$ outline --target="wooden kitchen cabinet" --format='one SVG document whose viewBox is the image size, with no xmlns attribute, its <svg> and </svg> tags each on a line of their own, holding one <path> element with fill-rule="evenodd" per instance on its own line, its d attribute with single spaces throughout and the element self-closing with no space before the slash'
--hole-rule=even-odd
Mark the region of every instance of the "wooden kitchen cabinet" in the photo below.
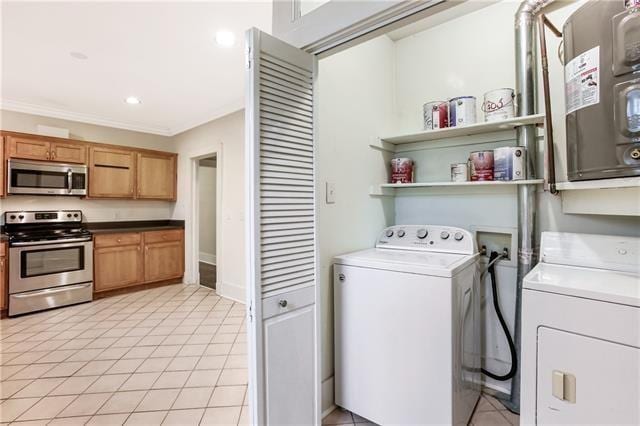
<svg viewBox="0 0 640 426">
<path fill-rule="evenodd" d="M 184 229 L 170 229 L 158 231 L 99 234 L 94 237 L 94 292 L 98 293 L 110 290 L 120 289 L 133 286 L 170 280 L 182 277 L 184 272 Z"/>
<path fill-rule="evenodd" d="M 0 137 L 0 198 L 6 197 L 7 186 L 6 182 L 7 166 L 5 155 L 6 137 Z"/>
<path fill-rule="evenodd" d="M 176 183 L 177 179 L 176 166 L 176 156 L 151 153 L 137 153 L 137 189 L 136 198 L 145 199 L 172 200 L 176 200 Z"/>
<path fill-rule="evenodd" d="M 147 282 L 167 280 L 182 277 L 184 270 L 184 230 L 170 230 L 168 231 L 157 231 L 145 232 L 144 240 L 145 278 Z"/>
<path fill-rule="evenodd" d="M 41 160 L 45 161 L 50 160 L 50 154 L 51 144 L 49 141 L 42 139 L 26 137 L 10 136 L 6 136 L 7 150 L 7 154 L 9 158 L 16 158 L 37 160 Z"/>
<path fill-rule="evenodd" d="M 89 196 L 93 198 L 134 198 L 135 172 L 135 152 L 130 150 L 123 150 L 104 147 L 90 146 L 89 165 Z"/>
<path fill-rule="evenodd" d="M 66 163 L 73 163 L 86 164 L 87 158 L 87 150 L 86 145 L 74 143 L 51 142 L 50 153 L 51 160 L 54 161 Z"/>
<path fill-rule="evenodd" d="M 123 234 L 116 234 L 96 235 L 94 241 L 94 291 L 98 292 L 140 284 L 144 281 L 144 264 L 141 241 L 142 243 L 141 233 L 125 233 Z"/>
</svg>

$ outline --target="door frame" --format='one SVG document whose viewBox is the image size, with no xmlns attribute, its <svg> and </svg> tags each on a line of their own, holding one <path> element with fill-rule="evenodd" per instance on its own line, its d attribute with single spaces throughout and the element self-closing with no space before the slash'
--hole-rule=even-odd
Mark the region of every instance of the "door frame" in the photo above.
<svg viewBox="0 0 640 426">
<path fill-rule="evenodd" d="M 215 292 L 219 295 L 221 271 L 220 252 L 222 237 L 222 222 L 220 214 L 223 196 L 222 189 L 222 143 L 217 148 L 205 153 L 190 157 L 191 178 L 190 187 L 191 195 L 190 216 L 192 224 L 191 229 L 191 268 L 194 282 L 200 286 L 199 261 L 199 252 L 200 246 L 199 241 L 200 219 L 199 208 L 200 200 L 198 184 L 199 182 L 199 161 L 212 156 L 216 157 L 216 232 L 216 287 Z"/>
</svg>

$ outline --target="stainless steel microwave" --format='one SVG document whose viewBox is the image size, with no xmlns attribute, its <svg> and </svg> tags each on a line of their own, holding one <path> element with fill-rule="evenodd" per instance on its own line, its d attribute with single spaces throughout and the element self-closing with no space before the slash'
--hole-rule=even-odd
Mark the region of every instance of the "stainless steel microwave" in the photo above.
<svg viewBox="0 0 640 426">
<path fill-rule="evenodd" d="M 10 159 L 8 162 L 8 194 L 15 194 L 60 195 L 82 196 L 87 194 L 87 167 L 84 165 L 68 164 L 34 161 Z"/>
</svg>

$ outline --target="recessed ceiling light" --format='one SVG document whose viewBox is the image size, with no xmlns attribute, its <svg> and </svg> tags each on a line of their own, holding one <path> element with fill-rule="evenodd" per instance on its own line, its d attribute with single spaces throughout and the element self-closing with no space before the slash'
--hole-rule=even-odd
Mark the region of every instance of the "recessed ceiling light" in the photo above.
<svg viewBox="0 0 640 426">
<path fill-rule="evenodd" d="M 70 56 L 76 59 L 83 60 L 89 59 L 88 58 L 88 56 L 81 52 L 73 51 L 71 53 L 70 51 Z"/>
<path fill-rule="evenodd" d="M 235 43 L 235 35 L 233 32 L 226 30 L 221 30 L 216 33 L 215 38 L 216 42 L 219 46 L 229 48 L 227 47 L 232 47 Z"/>
<path fill-rule="evenodd" d="M 139 98 L 132 96 L 130 96 L 125 99 L 126 104 L 135 105 L 141 104 L 141 100 Z"/>
</svg>

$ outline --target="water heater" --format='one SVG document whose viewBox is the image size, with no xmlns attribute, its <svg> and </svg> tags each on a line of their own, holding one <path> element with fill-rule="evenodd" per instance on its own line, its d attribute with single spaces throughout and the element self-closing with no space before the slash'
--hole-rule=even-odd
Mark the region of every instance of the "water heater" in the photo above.
<svg viewBox="0 0 640 426">
<path fill-rule="evenodd" d="M 592 0 L 581 7 L 568 19 L 563 28 L 564 50 L 568 177 L 570 181 L 635 176 L 640 176 L 640 0 Z"/>
</svg>

